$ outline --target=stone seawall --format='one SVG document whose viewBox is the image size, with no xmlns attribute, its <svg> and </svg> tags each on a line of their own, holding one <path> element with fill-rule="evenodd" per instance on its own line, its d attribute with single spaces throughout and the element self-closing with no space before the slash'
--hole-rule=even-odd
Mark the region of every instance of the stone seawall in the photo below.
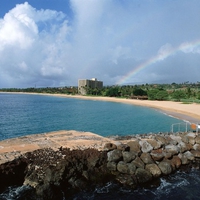
<svg viewBox="0 0 200 200">
<path fill-rule="evenodd" d="M 138 137 L 133 140 L 126 143 L 117 142 L 113 143 L 107 143 L 104 148 L 108 151 L 107 156 L 107 166 L 111 173 L 115 175 L 117 180 L 121 183 L 130 186 L 134 188 L 139 184 L 145 183 L 150 181 L 163 175 L 168 175 L 180 168 L 181 166 L 189 164 L 196 164 L 197 167 L 200 157 L 200 135 L 196 133 L 191 132 L 189 133 L 163 134 L 154 134 L 147 136 Z"/>
<path fill-rule="evenodd" d="M 7 186 L 14 185 L 26 185 L 31 187 L 31 195 L 35 194 L 35 199 L 63 199 L 63 193 L 66 198 L 70 198 L 76 191 L 90 189 L 96 185 L 103 184 L 108 181 L 117 181 L 118 183 L 133 189 L 137 188 L 140 185 L 146 184 L 164 175 L 168 175 L 176 171 L 182 166 L 192 166 L 199 167 L 200 151 L 200 133 L 188 132 L 190 133 L 162 134 L 156 134 L 121 137 L 115 137 L 104 140 L 104 147 L 101 151 L 93 148 L 83 149 L 77 149 L 71 150 L 67 148 L 60 147 L 59 149 L 43 148 L 24 153 L 13 160 L 0 165 L 0 191 L 3 191 Z M 99 140 L 103 145 L 102 141 Z"/>
</svg>

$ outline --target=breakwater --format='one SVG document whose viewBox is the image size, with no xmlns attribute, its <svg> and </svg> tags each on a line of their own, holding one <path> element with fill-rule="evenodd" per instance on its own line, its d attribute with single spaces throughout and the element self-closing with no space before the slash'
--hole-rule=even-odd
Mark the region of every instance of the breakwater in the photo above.
<svg viewBox="0 0 200 200">
<path fill-rule="evenodd" d="M 35 195 L 36 199 L 59 199 L 68 198 L 76 192 L 82 190 L 86 190 L 96 185 L 103 184 L 109 181 L 115 181 L 129 188 L 135 189 L 140 185 L 150 183 L 160 177 L 168 175 L 174 172 L 183 166 L 191 167 L 192 166 L 198 167 L 200 156 L 200 133 L 188 132 L 190 133 L 162 134 L 156 134 L 120 137 L 113 138 L 103 144 L 104 149 L 100 151 L 96 149 L 92 148 L 82 150 L 78 149 L 71 150 L 67 148 L 60 147 L 59 149 L 44 148 L 25 153 L 11 161 L 4 163 L 0 165 L 0 180 L 1 192 L 6 186 L 15 185 L 24 185 L 30 188 L 31 194 Z"/>
</svg>

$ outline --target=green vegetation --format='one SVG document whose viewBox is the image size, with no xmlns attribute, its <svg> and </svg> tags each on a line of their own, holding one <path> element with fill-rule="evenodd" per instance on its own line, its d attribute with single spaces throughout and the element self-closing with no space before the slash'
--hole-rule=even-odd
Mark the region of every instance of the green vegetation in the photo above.
<svg viewBox="0 0 200 200">
<path fill-rule="evenodd" d="M 36 93 L 42 93 L 59 94 L 69 94 L 74 95 L 78 93 L 78 88 L 76 87 L 46 87 L 44 88 L 25 88 L 21 89 L 17 88 L 6 88 L 0 89 L 0 91 L 5 92 L 19 92 Z"/>
<path fill-rule="evenodd" d="M 164 100 L 175 101 L 180 101 L 184 103 L 200 103 L 200 82 L 194 83 L 185 82 L 180 84 L 175 83 L 169 84 L 153 84 L 131 85 L 125 85 L 121 86 L 117 85 L 111 86 L 105 86 L 101 89 L 95 88 L 85 87 L 86 95 L 104 96 L 124 98 L 139 99 L 159 100 L 160 101 Z M 27 88 L 23 89 L 15 88 L 6 88 L 0 89 L 0 91 L 9 92 L 29 92 L 40 93 L 63 94 L 69 94 L 73 95 L 78 94 L 78 87 L 47 87 L 45 88 Z"/>
</svg>

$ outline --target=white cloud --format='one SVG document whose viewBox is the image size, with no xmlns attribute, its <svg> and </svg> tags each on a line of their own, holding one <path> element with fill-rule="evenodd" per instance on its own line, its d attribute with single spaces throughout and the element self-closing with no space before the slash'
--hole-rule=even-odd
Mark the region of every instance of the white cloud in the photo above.
<svg viewBox="0 0 200 200">
<path fill-rule="evenodd" d="M 185 53 L 187 54 L 188 53 L 195 53 L 193 54 L 197 53 L 200 54 L 200 42 L 198 41 L 194 41 L 196 42 L 192 42 L 188 43 L 190 42 L 185 42 L 180 45 L 180 50 Z"/>
<path fill-rule="evenodd" d="M 158 60 L 164 60 L 166 58 L 172 53 L 173 49 L 171 44 L 168 43 L 162 46 L 161 47 L 158 52 Z"/>
<path fill-rule="evenodd" d="M 198 68 L 198 58 L 200 51 L 199 44 L 191 41 L 198 40 L 200 29 L 198 22 L 200 10 L 200 3 L 194 3 L 183 0 L 178 0 L 174 3 L 170 2 L 150 1 L 146 2 L 140 1 L 90 0 L 85 1 L 79 0 L 71 0 L 70 3 L 72 11 L 72 16 L 67 19 L 67 13 L 53 10 L 43 9 L 39 10 L 33 7 L 28 3 L 19 4 L 6 13 L 4 17 L 0 19 L 0 85 L 8 85 L 14 87 L 27 87 L 35 85 L 44 86 L 77 85 L 78 78 L 87 78 L 96 77 L 108 84 L 114 84 L 119 80 L 141 65 L 157 59 L 157 62 L 153 62 L 138 74 L 135 74 L 127 80 L 133 83 L 137 80 L 143 82 L 151 82 L 166 78 L 172 77 L 169 75 L 173 70 L 177 72 L 183 66 L 186 73 L 187 65 L 193 68 L 192 72 Z M 173 73 L 173 78 L 180 80 L 185 77 L 181 76 L 177 73 Z M 196 77 L 196 73 L 189 77 Z M 181 8 L 177 10 L 177 5 Z"/>
<path fill-rule="evenodd" d="M 48 10 L 37 10 L 27 3 L 17 5 L 17 6 L 5 14 L 4 18 L 0 20 L 0 69 L 3 76 L 13 78 L 15 84 L 22 85 L 22 78 L 37 81 L 41 81 L 40 79 L 53 76 L 53 77 L 58 79 L 65 74 L 67 76 L 68 70 L 64 68 L 65 60 L 69 56 L 65 54 L 69 53 L 69 44 L 67 40 L 67 37 L 70 31 L 67 20 L 64 17 L 64 13 Z"/>
</svg>

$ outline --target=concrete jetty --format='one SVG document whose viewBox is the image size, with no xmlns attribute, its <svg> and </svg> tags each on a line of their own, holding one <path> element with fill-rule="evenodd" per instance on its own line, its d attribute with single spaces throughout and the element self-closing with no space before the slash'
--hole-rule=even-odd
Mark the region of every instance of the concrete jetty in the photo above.
<svg viewBox="0 0 200 200">
<path fill-rule="evenodd" d="M 0 164 L 10 161 L 14 159 L 27 152 L 31 152 L 38 149 L 49 148 L 54 149 L 52 150 L 57 150 L 61 147 L 64 148 L 68 148 L 72 150 L 74 149 L 78 149 L 83 150 L 89 148 L 94 148 L 100 150 L 102 150 L 105 143 L 108 142 L 112 142 L 112 140 L 108 138 L 105 138 L 96 134 L 94 134 L 90 132 L 80 132 L 72 130 L 60 130 L 62 131 L 57 131 L 53 132 L 37 134 L 23 136 L 21 137 L 4 140 L 0 141 Z"/>
</svg>

